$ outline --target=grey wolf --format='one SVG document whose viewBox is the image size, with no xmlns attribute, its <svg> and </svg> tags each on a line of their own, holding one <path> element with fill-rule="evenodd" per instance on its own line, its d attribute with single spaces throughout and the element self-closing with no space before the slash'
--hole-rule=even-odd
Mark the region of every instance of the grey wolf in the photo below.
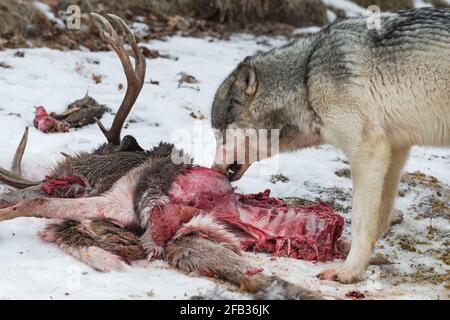
<svg viewBox="0 0 450 320">
<path fill-rule="evenodd" d="M 402 170 L 412 146 L 417 145 L 444 147 L 450 145 L 450 10 L 444 9 L 425 8 L 415 10 L 384 13 L 381 17 L 381 29 L 368 29 L 367 18 L 351 18 L 331 25 L 310 37 L 295 41 L 285 46 L 245 58 L 218 88 L 212 107 L 212 126 L 216 131 L 218 141 L 214 169 L 229 175 L 230 180 L 239 179 L 253 162 L 248 159 L 241 163 L 227 163 L 223 161 L 224 155 L 235 156 L 239 149 L 245 148 L 247 154 L 259 146 L 248 140 L 240 144 L 222 138 L 229 129 L 280 129 L 279 152 L 287 152 L 327 143 L 340 148 L 350 160 L 353 187 L 352 210 L 352 245 L 344 264 L 338 270 L 326 270 L 318 276 L 323 279 L 333 279 L 343 283 L 363 281 L 370 256 L 377 241 L 385 232 L 393 218 L 393 207 Z"/>
</svg>

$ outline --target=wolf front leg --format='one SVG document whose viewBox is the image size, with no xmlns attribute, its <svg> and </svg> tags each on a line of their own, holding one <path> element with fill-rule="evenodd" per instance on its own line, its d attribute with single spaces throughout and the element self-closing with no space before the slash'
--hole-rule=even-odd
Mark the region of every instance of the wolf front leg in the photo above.
<svg viewBox="0 0 450 320">
<path fill-rule="evenodd" d="M 350 251 L 342 267 L 337 270 L 326 270 L 317 276 L 322 279 L 332 279 L 344 283 L 352 283 L 362 281 L 373 249 L 380 233 L 380 210 L 385 178 L 388 171 L 391 158 L 391 152 L 389 143 L 384 136 L 376 136 L 361 142 L 355 152 L 351 155 L 353 188 L 352 211 L 352 243 Z"/>
<path fill-rule="evenodd" d="M 392 150 L 391 155 L 391 159 L 384 183 L 382 199 L 380 210 L 378 229 L 378 237 L 381 238 L 391 225 L 396 223 L 401 217 L 401 211 L 393 209 L 395 200 L 397 194 L 401 176 L 401 171 L 408 159 L 410 147 Z"/>
<path fill-rule="evenodd" d="M 381 206 L 380 209 L 378 229 L 378 238 L 381 238 L 390 227 L 402 221 L 403 215 L 401 211 L 393 208 L 401 176 L 401 172 L 408 158 L 410 147 L 392 150 L 391 155 L 391 159 L 384 183 Z M 351 245 L 351 241 L 346 239 L 340 239 L 338 245 L 340 251 L 346 255 L 349 253 Z M 378 261 L 376 258 L 374 261 Z"/>
</svg>

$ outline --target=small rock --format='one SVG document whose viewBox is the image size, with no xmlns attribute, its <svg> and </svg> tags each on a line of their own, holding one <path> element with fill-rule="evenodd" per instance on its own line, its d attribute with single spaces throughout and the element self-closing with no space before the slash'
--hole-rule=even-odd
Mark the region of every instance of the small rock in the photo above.
<svg viewBox="0 0 450 320">
<path fill-rule="evenodd" d="M 16 51 L 14 55 L 14 57 L 24 58 L 23 57 L 25 56 L 25 52 L 23 51 Z"/>
<path fill-rule="evenodd" d="M 12 67 L 4 62 L 0 61 L 0 68 L 9 69 L 13 68 Z"/>
<path fill-rule="evenodd" d="M 184 72 L 179 72 L 180 78 L 178 82 L 179 84 L 179 88 L 183 83 L 196 84 L 200 82 L 200 81 L 195 78 L 195 77 Z"/>
</svg>

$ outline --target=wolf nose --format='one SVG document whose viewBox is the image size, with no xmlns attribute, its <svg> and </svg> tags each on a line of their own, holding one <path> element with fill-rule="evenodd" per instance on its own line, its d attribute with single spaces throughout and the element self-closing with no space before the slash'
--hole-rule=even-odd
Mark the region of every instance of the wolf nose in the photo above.
<svg viewBox="0 0 450 320">
<path fill-rule="evenodd" d="M 227 166 L 227 173 L 226 171 L 227 176 L 230 181 L 234 181 L 237 175 L 241 170 L 242 169 L 242 165 L 238 164 L 236 161 L 232 164 Z"/>
</svg>

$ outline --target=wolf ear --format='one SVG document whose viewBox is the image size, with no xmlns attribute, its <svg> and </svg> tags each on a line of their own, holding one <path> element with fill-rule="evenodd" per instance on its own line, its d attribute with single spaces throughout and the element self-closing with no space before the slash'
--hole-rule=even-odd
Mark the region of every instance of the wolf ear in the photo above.
<svg viewBox="0 0 450 320">
<path fill-rule="evenodd" d="M 255 94 L 258 84 L 258 82 L 254 68 L 248 64 L 245 61 L 239 65 L 237 69 L 236 80 L 236 85 L 243 91 L 248 95 L 250 96 Z"/>
</svg>

